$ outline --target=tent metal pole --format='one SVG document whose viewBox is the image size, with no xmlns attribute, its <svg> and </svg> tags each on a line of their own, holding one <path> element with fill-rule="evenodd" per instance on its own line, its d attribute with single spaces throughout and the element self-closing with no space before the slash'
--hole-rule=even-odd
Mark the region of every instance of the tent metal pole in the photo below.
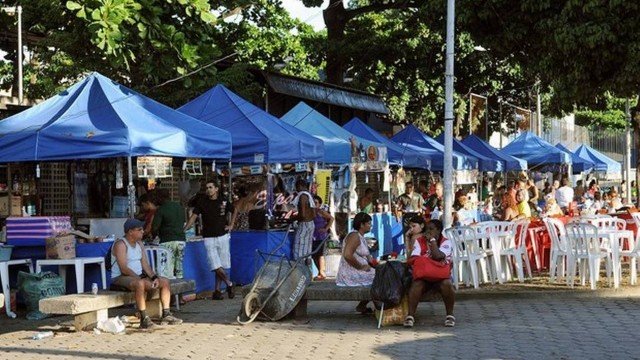
<svg viewBox="0 0 640 360">
<path fill-rule="evenodd" d="M 128 172 L 128 187 L 127 189 L 129 201 L 129 218 L 133 218 L 135 214 L 136 201 L 135 192 L 135 187 L 133 183 L 133 177 L 132 160 L 131 156 L 127 156 Z"/>
<path fill-rule="evenodd" d="M 232 197 L 233 199 L 232 192 L 232 163 L 230 160 L 228 163 L 229 172 L 229 176 L 228 185 L 229 186 L 228 191 L 228 199 L 229 203 L 232 203 Z"/>
</svg>

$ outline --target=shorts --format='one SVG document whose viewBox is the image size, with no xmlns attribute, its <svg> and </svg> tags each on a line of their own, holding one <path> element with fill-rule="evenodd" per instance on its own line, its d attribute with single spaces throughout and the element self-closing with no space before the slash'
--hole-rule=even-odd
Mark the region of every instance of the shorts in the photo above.
<svg viewBox="0 0 640 360">
<path fill-rule="evenodd" d="M 224 268 L 227 269 L 231 267 L 230 260 L 230 234 L 226 234 L 218 237 L 212 237 L 204 238 L 204 244 L 207 252 L 207 256 L 211 271 L 214 271 L 220 268 Z"/>
<path fill-rule="evenodd" d="M 130 286 L 132 282 L 140 280 L 140 277 L 130 276 L 125 275 L 121 275 L 111 279 L 111 285 L 112 289 L 115 288 L 120 288 L 130 290 L 128 291 L 133 291 Z"/>
<path fill-rule="evenodd" d="M 314 240 L 312 244 L 312 250 L 314 253 L 314 255 L 325 255 L 326 253 L 326 242 L 323 243 L 323 241 L 318 241 Z M 317 248 L 318 249 L 320 248 L 317 253 L 316 252 Z"/>
<path fill-rule="evenodd" d="M 315 225 L 312 219 L 311 221 L 302 222 L 298 222 L 298 227 L 296 231 L 293 246 L 293 260 L 297 259 L 309 254 L 311 252 L 313 240 L 313 234 L 315 229 Z"/>
</svg>

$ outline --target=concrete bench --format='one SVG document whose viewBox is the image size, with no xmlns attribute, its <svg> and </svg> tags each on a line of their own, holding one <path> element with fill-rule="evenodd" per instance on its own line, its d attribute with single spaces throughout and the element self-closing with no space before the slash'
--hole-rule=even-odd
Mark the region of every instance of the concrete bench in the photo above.
<svg viewBox="0 0 640 360">
<path fill-rule="evenodd" d="M 307 305 L 310 300 L 317 301 L 360 301 L 371 300 L 370 287 L 363 286 L 357 287 L 351 287 L 337 286 L 334 281 L 315 281 L 310 283 L 306 290 L 305 294 L 290 315 L 295 319 L 305 321 L 307 318 Z M 421 302 L 442 301 L 442 296 L 437 290 L 429 290 L 421 297 Z M 242 291 L 244 297 L 249 291 L 251 286 L 245 286 Z"/>
<path fill-rule="evenodd" d="M 135 303 L 135 293 L 126 291 L 109 291 L 100 291 L 96 296 L 91 293 L 73 294 L 41 299 L 39 303 L 39 310 L 44 313 L 55 314 L 74 315 L 74 325 L 77 332 L 94 326 L 97 322 L 108 319 L 108 309 Z M 150 291 L 147 295 L 147 313 L 153 318 L 159 318 L 162 313 L 162 305 L 159 296 L 158 289 Z M 195 291 L 195 280 L 171 279 L 170 282 L 172 294 L 180 294 L 188 292 Z"/>
</svg>

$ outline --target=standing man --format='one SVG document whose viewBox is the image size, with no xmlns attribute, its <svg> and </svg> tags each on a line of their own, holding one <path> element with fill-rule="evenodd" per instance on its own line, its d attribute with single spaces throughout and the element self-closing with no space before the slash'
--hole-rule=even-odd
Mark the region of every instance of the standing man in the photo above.
<svg viewBox="0 0 640 360">
<path fill-rule="evenodd" d="M 298 179 L 296 182 L 296 189 L 298 193 L 293 201 L 293 205 L 297 207 L 298 213 L 296 220 L 298 221 L 298 226 L 295 235 L 293 247 L 293 258 L 297 259 L 311 252 L 312 248 L 314 229 L 315 231 L 314 219 L 316 215 L 315 206 L 312 195 L 308 191 L 308 184 L 302 179 Z"/>
<path fill-rule="evenodd" d="M 232 212 L 232 208 L 229 202 L 221 198 L 219 193 L 220 187 L 216 181 L 211 180 L 206 182 L 206 196 L 196 203 L 191 216 L 185 226 L 185 231 L 193 225 L 198 215 L 202 215 L 202 233 L 209 263 L 212 272 L 215 272 L 215 290 L 212 296 L 212 300 L 222 300 L 223 296 L 220 290 L 220 286 L 223 281 L 227 285 L 226 289 L 229 299 L 234 298 L 233 286 L 223 268 L 230 268 L 230 238 L 228 222 L 229 216 Z"/>
<path fill-rule="evenodd" d="M 400 202 L 404 205 L 404 209 L 406 213 L 418 213 L 422 211 L 425 202 L 422 196 L 418 193 L 414 191 L 414 187 L 412 182 L 407 182 L 405 186 L 405 193 L 400 196 Z"/>
<path fill-rule="evenodd" d="M 441 182 L 435 183 L 435 191 L 432 195 L 427 198 L 425 206 L 426 206 L 427 217 L 437 208 L 441 211 L 443 210 L 443 186 Z"/>
</svg>

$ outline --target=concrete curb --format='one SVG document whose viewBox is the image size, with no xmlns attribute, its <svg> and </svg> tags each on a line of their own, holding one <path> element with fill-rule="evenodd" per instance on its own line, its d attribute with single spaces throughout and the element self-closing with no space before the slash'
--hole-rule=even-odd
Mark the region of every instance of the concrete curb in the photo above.
<svg viewBox="0 0 640 360">
<path fill-rule="evenodd" d="M 540 288 L 524 287 L 512 287 L 512 289 L 463 289 L 456 292 L 456 301 L 464 301 L 494 299 L 542 299 L 551 297 L 560 298 L 621 298 L 640 298 L 640 287 L 627 287 L 618 289 L 606 288 L 591 290 L 587 288 L 578 287 L 574 288 L 552 288 L 544 287 Z M 510 285 L 503 285 L 508 287 Z"/>
</svg>

